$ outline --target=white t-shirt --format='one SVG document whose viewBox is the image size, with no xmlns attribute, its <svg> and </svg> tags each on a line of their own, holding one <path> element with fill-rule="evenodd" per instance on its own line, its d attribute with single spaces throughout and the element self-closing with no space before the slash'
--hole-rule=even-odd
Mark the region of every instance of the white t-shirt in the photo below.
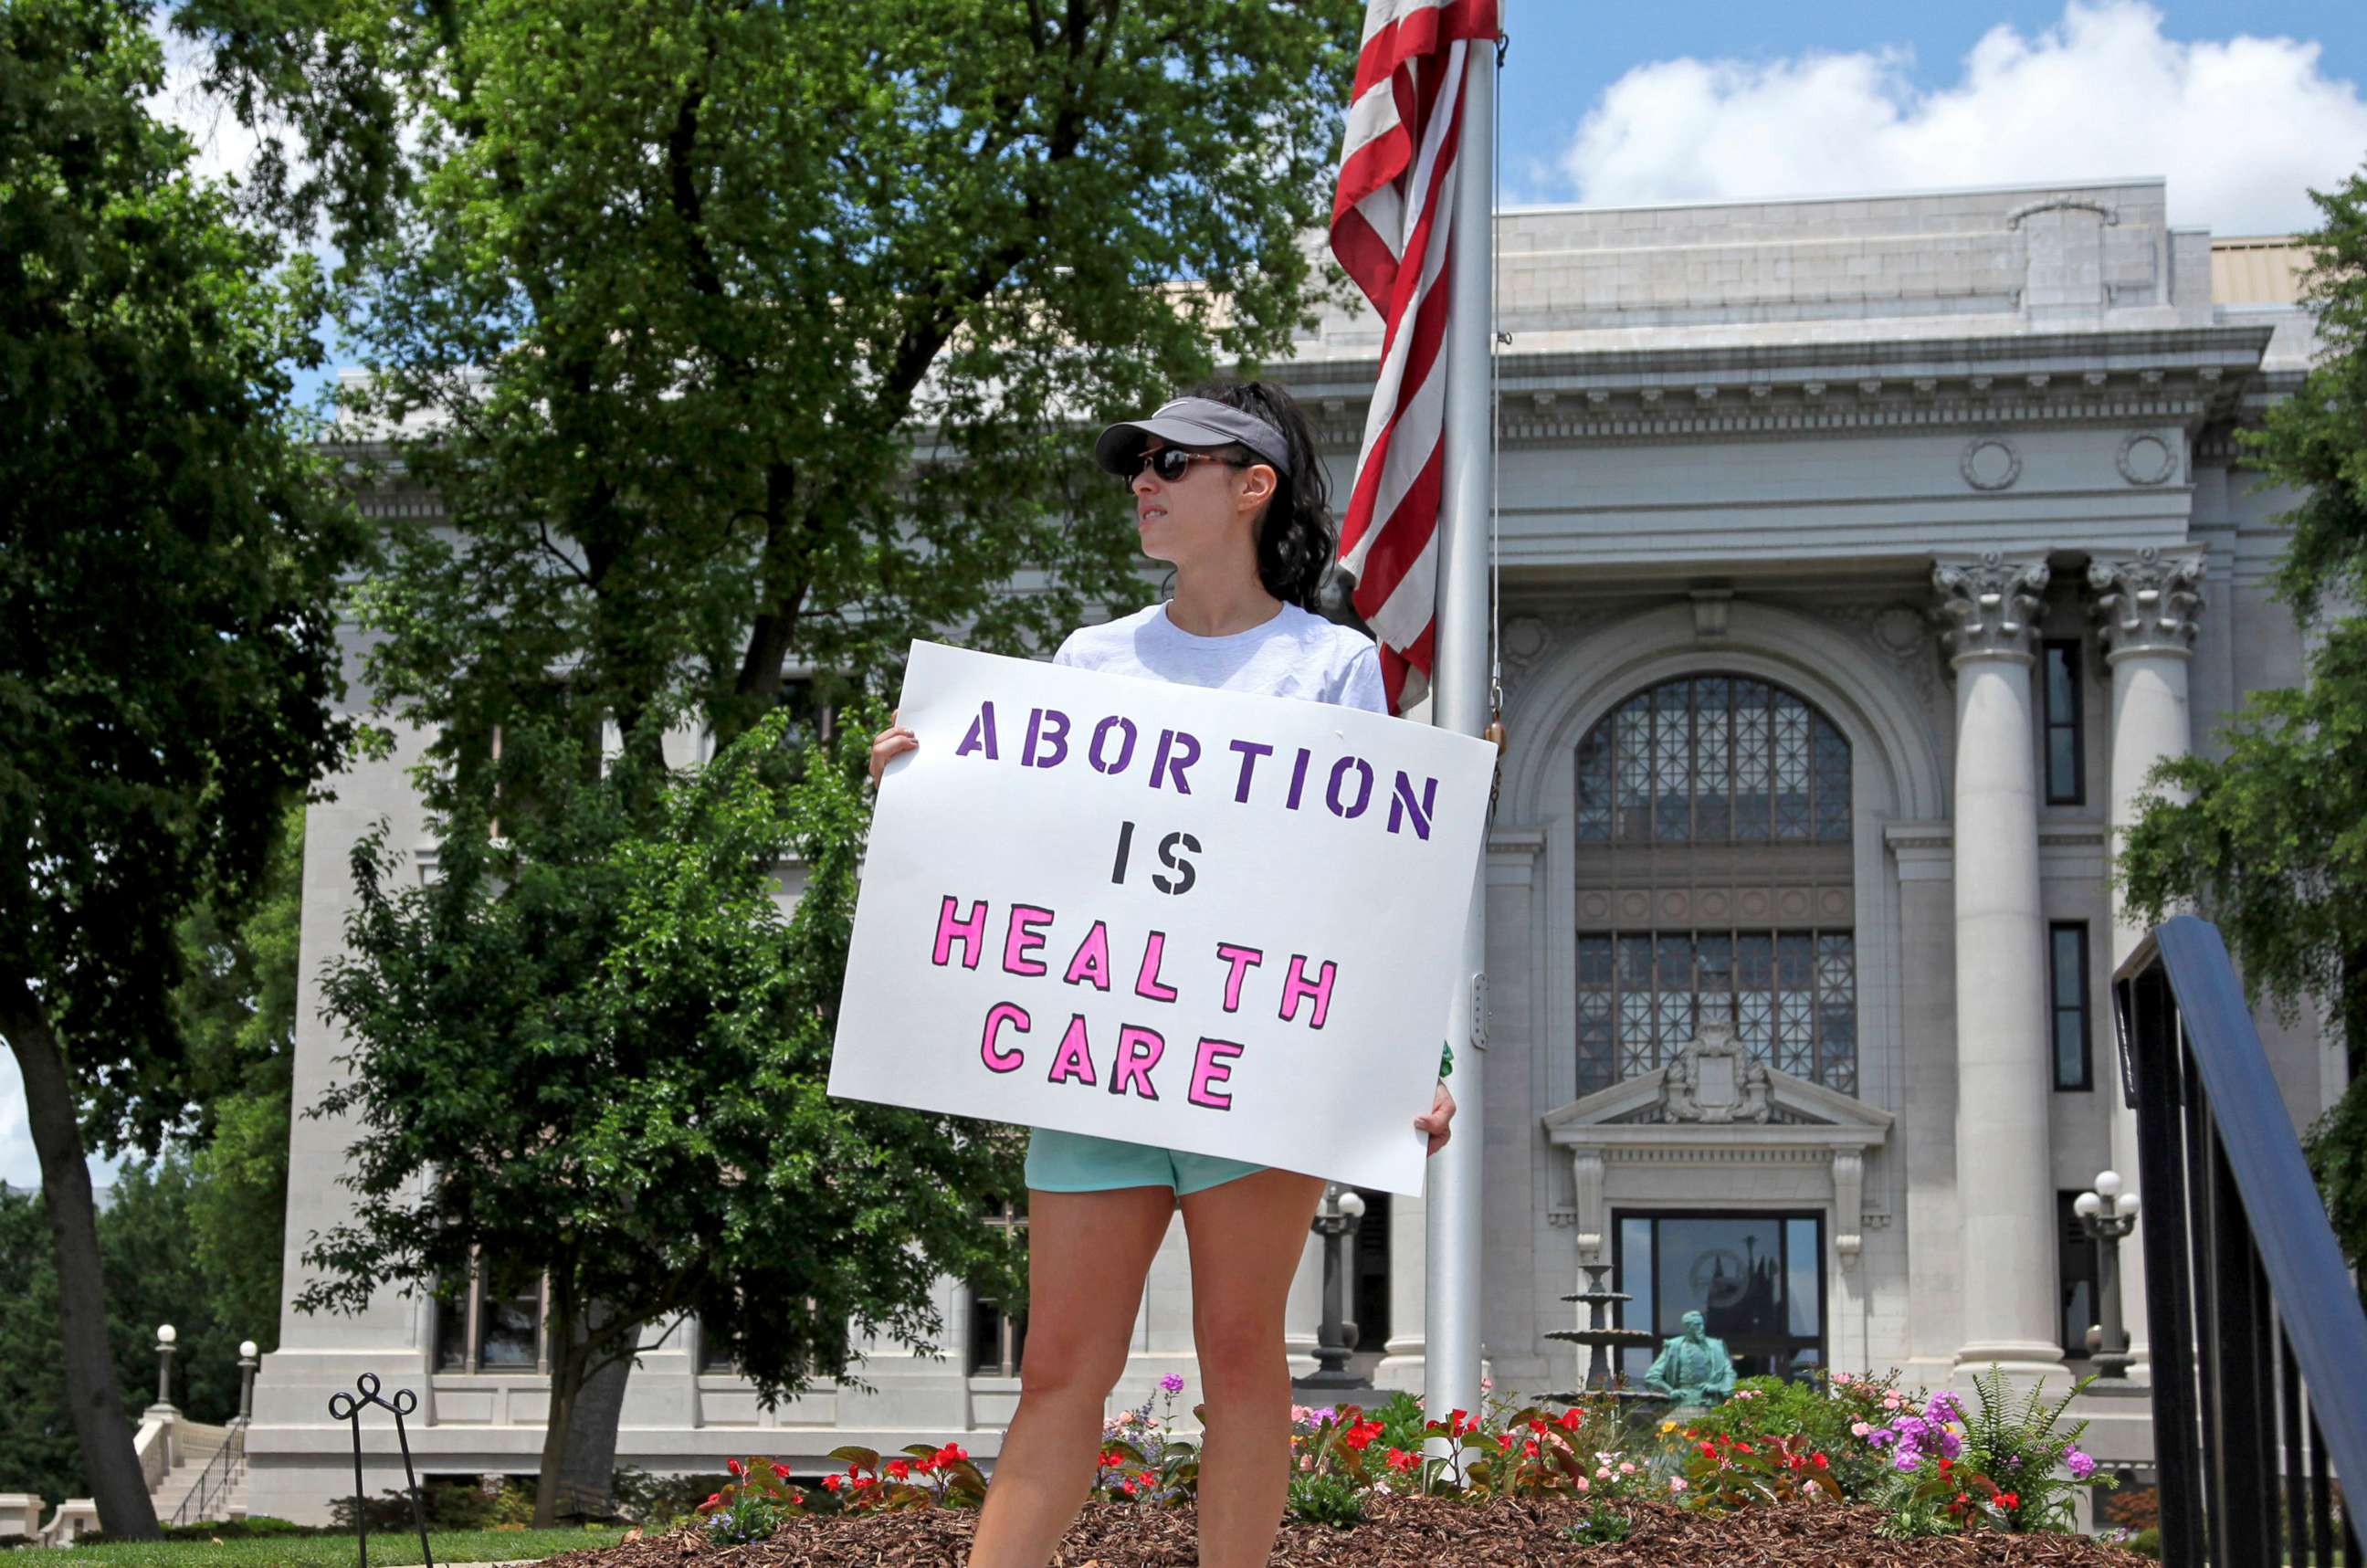
<svg viewBox="0 0 2367 1568">
<path fill-rule="evenodd" d="M 1387 712 L 1376 644 L 1363 635 L 1290 603 L 1264 623 L 1230 635 L 1204 638 L 1175 627 L 1162 602 L 1110 623 L 1079 629 L 1063 641 L 1052 662 L 1059 665 L 1208 687 L 1294 698 Z"/>
</svg>

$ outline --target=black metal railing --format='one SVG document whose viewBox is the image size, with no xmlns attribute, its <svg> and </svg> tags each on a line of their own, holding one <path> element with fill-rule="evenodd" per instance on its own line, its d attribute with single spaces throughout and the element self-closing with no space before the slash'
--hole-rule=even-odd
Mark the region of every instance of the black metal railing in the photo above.
<svg viewBox="0 0 2367 1568">
<path fill-rule="evenodd" d="M 2219 931 L 2204 921 L 2181 915 L 2152 932 L 2114 975 L 2123 1079 L 2136 1111 L 2162 1553 L 2169 1568 L 2265 1568 L 2365 1562 L 2357 1517 L 2341 1494 L 2341 1482 L 2367 1487 L 2367 1415 L 2356 1384 L 2367 1371 L 2367 1321 L 2257 1034 L 2249 1009 Z"/>
<path fill-rule="evenodd" d="M 246 1418 L 233 1417 L 222 1442 L 180 1502 L 170 1522 L 176 1526 L 210 1519 L 215 1506 L 228 1498 L 243 1474 Z"/>
</svg>

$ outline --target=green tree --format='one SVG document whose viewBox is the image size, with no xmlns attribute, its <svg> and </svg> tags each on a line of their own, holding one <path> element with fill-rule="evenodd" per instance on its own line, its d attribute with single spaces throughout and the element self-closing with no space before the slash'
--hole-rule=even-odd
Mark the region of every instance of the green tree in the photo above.
<svg viewBox="0 0 2367 1568">
<path fill-rule="evenodd" d="M 369 55 L 420 119 L 411 157 L 387 188 L 413 193 L 373 242 L 367 203 L 345 204 L 363 289 L 351 324 L 372 371 L 353 426 L 441 500 L 436 522 L 399 525 L 364 601 L 372 687 L 384 710 L 436 737 L 417 777 L 439 840 L 435 890 L 397 893 L 381 839 L 357 857 L 366 900 L 335 1001 L 357 1046 L 348 1108 L 364 1120 L 357 1226 L 314 1242 L 324 1306 L 394 1279 L 451 1282 L 470 1254 L 551 1282 L 554 1375 L 538 1515 L 551 1517 L 583 1380 L 685 1303 L 675 1260 L 686 1237 L 742 1266 L 695 1306 L 771 1393 L 845 1370 L 848 1319 L 924 1333 L 929 1277 L 977 1265 L 955 1210 L 1013 1185 L 1016 1158 L 964 1124 L 821 1100 L 820 1055 L 764 1062 L 727 1091 L 711 1066 L 757 994 L 786 988 L 824 1018 L 839 974 L 823 865 L 849 854 L 861 822 L 851 799 L 810 844 L 813 908 L 741 969 L 717 960 L 674 973 L 633 960 L 660 928 L 626 869 L 661 854 L 694 861 L 718 818 L 691 811 L 667 766 L 702 744 L 724 755 L 785 707 L 803 732 L 894 671 L 916 634 L 1019 653 L 1141 588 L 1120 494 L 1084 462 L 1082 426 L 1155 402 L 1215 365 L 1276 354 L 1308 312 L 1361 7 L 1204 0 L 916 0 L 753 7 L 697 0 L 503 6 L 203 0 L 181 19 L 215 41 L 225 84 L 282 105 L 317 147 L 350 146 L 357 168 L 385 158 L 367 102 L 322 85 L 321 61 Z M 776 1129 L 773 1153 L 740 1150 L 731 1179 L 650 1187 L 631 1161 L 678 1173 L 659 1144 L 598 1120 L 578 1070 L 595 1069 L 616 1114 L 685 1119 L 716 1105 Z M 800 1194 L 769 1213 L 765 1249 L 735 1245 L 759 1174 Z M 699 926 L 673 939 L 697 953 L 757 939 Z M 704 892 L 666 918 L 704 921 Z M 436 1197 L 404 1198 L 432 1170 Z"/>
<path fill-rule="evenodd" d="M 121 1170 L 96 1225 L 108 1290 L 104 1324 L 110 1377 L 122 1403 L 140 1408 L 153 1401 L 156 1386 L 155 1328 L 170 1322 L 178 1335 L 172 1373 L 173 1402 L 191 1420 L 220 1425 L 236 1414 L 241 1388 L 235 1346 L 249 1334 L 237 1316 L 238 1279 L 209 1266 L 187 1244 L 206 1180 L 180 1151 L 169 1151 L 157 1161 L 134 1161 Z M 0 1193 L 0 1254 L 15 1265 L 0 1277 L 0 1471 L 15 1487 L 37 1492 L 51 1503 L 89 1494 L 60 1356 L 61 1337 L 57 1271 L 44 1242 L 46 1220 L 38 1196 Z"/>
<path fill-rule="evenodd" d="M 289 367 L 314 365 L 323 293 L 315 269 L 237 218 L 229 190 L 191 177 L 189 139 L 145 111 L 164 73 L 145 6 L 91 0 L 18 0 L 0 14 L 0 381 L 9 409 L 0 423 L 0 1029 L 20 1063 L 51 1227 L 71 1413 L 104 1528 L 121 1537 L 154 1531 L 107 1342 L 107 1301 L 85 1160 L 88 1149 L 153 1148 L 193 1112 L 170 996 L 182 971 L 175 927 L 203 889 L 235 905 L 258 871 L 283 806 L 338 758 L 348 732 L 328 708 L 340 682 L 332 596 L 368 540 L 289 416 Z"/>
<path fill-rule="evenodd" d="M 2367 173 L 2329 192 L 2312 192 L 2324 222 L 2305 238 L 2314 254 L 2305 297 L 2317 314 L 2322 355 L 2293 396 L 2271 406 L 2259 430 L 2243 433 L 2251 462 L 2268 481 L 2300 493 L 2283 519 L 2293 530 L 2275 586 L 2314 633 L 2303 686 L 2255 693 L 2218 737 L 2220 752 L 2166 762 L 2153 776 L 2158 792 L 2130 835 L 2120 860 L 2133 910 L 2153 922 L 2191 900 L 2219 925 L 2253 994 L 2271 1000 L 2287 1020 L 2314 1010 L 2346 1043 L 2350 1086 L 2309 1132 L 2305 1144 L 2349 1257 L 2367 1258 Z"/>
</svg>

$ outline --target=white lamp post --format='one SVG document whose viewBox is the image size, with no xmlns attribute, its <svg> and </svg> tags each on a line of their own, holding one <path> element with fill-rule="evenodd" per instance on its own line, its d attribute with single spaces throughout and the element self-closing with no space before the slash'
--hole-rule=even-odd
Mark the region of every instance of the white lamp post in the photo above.
<svg viewBox="0 0 2367 1568">
<path fill-rule="evenodd" d="M 155 1348 L 159 1362 L 159 1378 L 156 1403 L 159 1406 L 171 1407 L 169 1379 L 171 1359 L 175 1352 L 177 1335 L 176 1328 L 169 1323 L 157 1327 Z"/>
<path fill-rule="evenodd" d="M 2118 1258 L 2119 1243 L 2133 1231 L 2141 1204 L 2137 1193 L 2124 1189 L 2124 1180 L 2116 1171 L 2100 1171 L 2092 1189 L 2079 1194 L 2074 1202 L 2074 1211 L 2098 1249 L 2098 1304 L 2101 1319 L 2101 1345 L 2094 1358 L 2098 1377 L 2124 1378 L 2132 1359 L 2123 1324 Z"/>
</svg>

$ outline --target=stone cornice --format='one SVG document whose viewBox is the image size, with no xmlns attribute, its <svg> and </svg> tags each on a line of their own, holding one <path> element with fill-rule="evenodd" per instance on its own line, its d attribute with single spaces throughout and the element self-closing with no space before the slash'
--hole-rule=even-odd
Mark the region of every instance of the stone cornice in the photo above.
<svg viewBox="0 0 2367 1568">
<path fill-rule="evenodd" d="M 1567 352 L 1522 353 L 1517 340 L 1499 358 L 1503 442 L 1509 446 L 1658 438 L 1676 439 L 1862 429 L 2013 426 L 2088 422 L 2171 424 L 2192 429 L 2231 416 L 2252 388 L 2271 330 L 2258 325 L 2095 333 L 1967 336 Z M 1376 361 L 1286 363 L 1274 368 L 1309 406 L 1324 446 L 1358 446 Z"/>
</svg>

